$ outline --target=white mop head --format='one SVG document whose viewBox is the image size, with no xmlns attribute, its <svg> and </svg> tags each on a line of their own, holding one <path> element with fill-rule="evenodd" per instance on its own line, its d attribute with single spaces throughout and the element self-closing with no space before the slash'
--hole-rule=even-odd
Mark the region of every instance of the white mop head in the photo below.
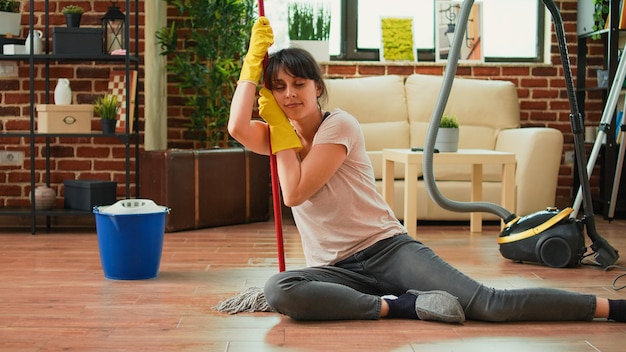
<svg viewBox="0 0 626 352">
<path fill-rule="evenodd" d="M 258 287 L 250 287 L 237 295 L 224 301 L 220 302 L 217 306 L 213 307 L 214 310 L 231 314 L 234 314 L 242 312 L 272 312 L 274 311 L 267 302 L 264 295 L 263 289 Z"/>
</svg>

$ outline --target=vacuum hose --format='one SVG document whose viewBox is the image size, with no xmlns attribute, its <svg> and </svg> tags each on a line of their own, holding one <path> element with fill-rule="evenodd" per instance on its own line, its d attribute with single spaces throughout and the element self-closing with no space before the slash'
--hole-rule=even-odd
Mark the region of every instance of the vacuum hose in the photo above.
<svg viewBox="0 0 626 352">
<path fill-rule="evenodd" d="M 484 212 L 493 213 L 508 222 L 516 217 L 511 213 L 502 207 L 496 204 L 485 202 L 460 202 L 447 199 L 440 192 L 434 179 L 433 168 L 433 160 L 434 146 L 441 119 L 448 100 L 458 65 L 461 45 L 463 41 L 463 30 L 456 31 L 448 57 L 448 63 L 444 73 L 442 86 L 433 112 L 431 118 L 431 122 L 429 126 L 425 143 L 423 159 L 423 176 L 426 188 L 433 201 L 444 209 L 457 212 Z M 464 29 L 466 28 L 470 12 L 474 1 L 472 0 L 464 0 L 458 18 L 457 28 Z"/>
<path fill-rule="evenodd" d="M 562 267 L 575 265 L 584 250 L 584 241 L 577 243 L 582 237 L 582 232 L 577 229 L 583 222 L 587 229 L 587 234 L 592 241 L 591 248 L 595 252 L 594 259 L 603 267 L 607 267 L 615 263 L 619 257 L 618 252 L 596 231 L 588 177 L 586 167 L 586 155 L 583 138 L 584 124 L 582 116 L 578 109 L 568 52 L 565 40 L 565 35 L 561 16 L 553 0 L 542 0 L 551 14 L 559 47 L 571 112 L 570 116 L 577 162 L 580 182 L 583 193 L 585 216 L 582 221 L 576 223 L 570 219 L 562 221 L 549 211 L 536 213 L 520 219 L 505 209 L 496 204 L 484 202 L 458 202 L 447 199 L 440 193 L 434 179 L 433 168 L 434 145 L 440 122 L 447 103 L 458 64 L 463 36 L 463 31 L 456 31 L 448 58 L 448 64 L 444 73 L 442 87 L 432 115 L 425 143 L 423 162 L 423 175 L 426 189 L 435 203 L 447 210 L 459 212 L 487 212 L 497 215 L 510 225 L 504 230 L 499 239 L 500 244 L 517 243 L 508 257 L 512 259 L 517 257 L 524 245 L 522 239 L 532 237 L 538 232 L 544 232 L 552 240 L 545 253 L 540 253 L 540 261 L 552 266 Z M 457 28 L 465 29 L 474 0 L 464 0 L 458 18 Z M 556 252 L 564 252 L 573 256 L 554 259 Z M 574 238 L 573 245 L 566 244 L 563 239 L 569 236 Z M 536 247 L 528 249 L 528 253 L 534 254 Z M 567 253 L 570 248 L 573 252 Z M 555 226 L 558 221 L 559 227 Z"/>
</svg>

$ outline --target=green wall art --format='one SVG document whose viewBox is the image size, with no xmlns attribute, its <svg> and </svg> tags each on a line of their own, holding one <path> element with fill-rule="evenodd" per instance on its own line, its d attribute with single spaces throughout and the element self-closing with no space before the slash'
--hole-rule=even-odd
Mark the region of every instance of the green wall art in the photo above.
<svg viewBox="0 0 626 352">
<path fill-rule="evenodd" d="M 413 18 L 381 18 L 382 42 L 382 53 L 381 57 L 386 61 L 415 61 L 415 57 L 413 41 Z"/>
</svg>

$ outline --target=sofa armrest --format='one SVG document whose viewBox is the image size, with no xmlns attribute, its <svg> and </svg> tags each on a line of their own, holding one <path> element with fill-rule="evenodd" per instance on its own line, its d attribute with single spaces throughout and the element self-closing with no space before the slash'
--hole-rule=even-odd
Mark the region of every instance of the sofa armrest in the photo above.
<svg viewBox="0 0 626 352">
<path fill-rule="evenodd" d="M 556 190 L 563 145 L 563 137 L 560 131 L 552 128 L 531 127 L 501 130 L 497 137 L 496 146 L 497 151 L 511 152 L 516 154 L 516 214 L 521 216 L 529 214 L 555 205 Z"/>
</svg>

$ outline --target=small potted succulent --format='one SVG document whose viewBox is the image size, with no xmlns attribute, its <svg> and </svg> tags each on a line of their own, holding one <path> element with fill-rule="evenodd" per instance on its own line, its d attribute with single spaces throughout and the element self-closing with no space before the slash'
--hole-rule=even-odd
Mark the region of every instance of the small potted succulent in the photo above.
<svg viewBox="0 0 626 352">
<path fill-rule="evenodd" d="M 118 99 L 116 95 L 112 95 L 108 93 L 98 98 L 94 106 L 94 112 L 100 116 L 103 134 L 114 134 L 117 121 L 117 117 L 119 109 L 119 104 Z"/>
<path fill-rule="evenodd" d="M 76 28 L 80 27 L 80 23 L 81 19 L 84 9 L 77 5 L 70 5 L 63 7 L 62 12 L 65 16 L 66 20 L 66 24 L 68 28 Z"/>
<path fill-rule="evenodd" d="M 15 0 L 0 0 L 0 35 L 5 35 L 10 34 L 16 36 L 20 35 L 21 18 L 20 9 L 20 2 Z"/>
<path fill-rule="evenodd" d="M 434 147 L 441 152 L 455 152 L 458 150 L 459 132 L 459 124 L 457 119 L 453 114 L 444 114 L 441 119 Z"/>
</svg>

